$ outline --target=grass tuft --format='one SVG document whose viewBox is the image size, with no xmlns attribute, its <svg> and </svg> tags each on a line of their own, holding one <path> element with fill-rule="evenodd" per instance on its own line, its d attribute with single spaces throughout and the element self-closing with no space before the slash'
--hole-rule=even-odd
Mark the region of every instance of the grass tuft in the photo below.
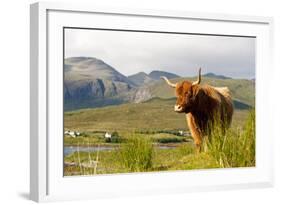
<svg viewBox="0 0 281 205">
<path fill-rule="evenodd" d="M 136 172 L 147 171 L 151 169 L 153 165 L 154 150 L 152 142 L 150 138 L 145 138 L 147 137 L 140 136 L 137 134 L 133 134 L 125 143 L 121 145 L 120 153 L 121 157 L 121 162 L 125 167 L 127 169 L 133 172 Z"/>
<path fill-rule="evenodd" d="M 204 149 L 213 156 L 216 160 L 220 167 L 224 168 L 233 167 L 250 167 L 255 166 L 255 112 L 251 111 L 245 124 L 243 130 L 237 128 L 227 129 L 221 124 L 219 120 L 215 120 L 212 126 L 212 131 L 208 139 L 205 140 L 204 145 Z"/>
</svg>

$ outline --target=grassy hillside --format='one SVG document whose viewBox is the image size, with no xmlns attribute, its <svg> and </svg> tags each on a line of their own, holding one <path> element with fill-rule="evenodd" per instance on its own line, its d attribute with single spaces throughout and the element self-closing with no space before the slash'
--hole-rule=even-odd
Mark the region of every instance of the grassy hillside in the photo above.
<svg viewBox="0 0 281 205">
<path fill-rule="evenodd" d="M 121 131 L 128 132 L 142 130 L 173 130 L 177 129 L 186 130 L 186 122 L 185 115 L 174 112 L 173 107 L 176 99 L 163 99 L 155 98 L 143 103 L 137 103 L 139 104 L 132 103 L 106 107 L 102 108 L 88 109 L 76 110 L 78 111 L 65 112 L 64 119 L 65 129 L 69 129 L 81 131 Z M 239 110 L 235 110 L 233 124 L 236 126 L 242 123 L 246 117 L 248 111 Z"/>
</svg>

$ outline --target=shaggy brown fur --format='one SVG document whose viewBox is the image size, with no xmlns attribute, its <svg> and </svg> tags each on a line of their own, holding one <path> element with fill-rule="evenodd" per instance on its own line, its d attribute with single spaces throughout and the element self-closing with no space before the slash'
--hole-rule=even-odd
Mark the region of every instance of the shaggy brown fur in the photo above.
<svg viewBox="0 0 281 205">
<path fill-rule="evenodd" d="M 231 96 L 228 88 L 214 87 L 207 85 L 202 86 L 200 85 L 192 85 L 192 83 L 188 81 L 186 81 L 177 84 L 176 89 L 177 100 L 176 105 L 178 105 L 183 109 L 179 112 L 185 112 L 186 114 L 187 123 L 194 141 L 195 145 L 200 149 L 202 141 L 202 137 L 207 134 L 207 128 L 210 122 L 214 120 L 214 116 L 215 117 L 219 115 L 221 122 L 228 126 L 230 125 L 233 113 L 233 106 Z"/>
<path fill-rule="evenodd" d="M 231 123 L 233 112 L 233 107 L 232 100 L 229 89 L 226 87 L 213 87 L 209 85 L 200 86 L 201 77 L 199 73 L 200 79 L 197 83 L 193 83 L 189 81 L 184 81 L 180 83 L 173 84 L 166 80 L 169 85 L 175 88 L 177 99 L 175 107 L 175 112 L 186 113 L 186 118 L 189 129 L 193 138 L 198 151 L 200 151 L 203 136 L 209 134 L 207 133 L 211 130 L 207 127 L 215 120 L 213 119 L 219 117 L 224 127 L 228 127 Z"/>
</svg>

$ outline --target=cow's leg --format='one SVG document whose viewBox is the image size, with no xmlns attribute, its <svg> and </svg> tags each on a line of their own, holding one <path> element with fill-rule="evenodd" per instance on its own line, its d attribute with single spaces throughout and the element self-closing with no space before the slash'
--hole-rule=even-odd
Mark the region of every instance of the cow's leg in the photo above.
<svg viewBox="0 0 281 205">
<path fill-rule="evenodd" d="M 191 113 L 187 113 L 189 114 L 186 114 L 187 124 L 191 133 L 191 135 L 194 141 L 194 143 L 196 147 L 196 151 L 199 153 L 201 151 L 202 137 L 202 133 L 194 118 L 194 117 Z"/>
</svg>

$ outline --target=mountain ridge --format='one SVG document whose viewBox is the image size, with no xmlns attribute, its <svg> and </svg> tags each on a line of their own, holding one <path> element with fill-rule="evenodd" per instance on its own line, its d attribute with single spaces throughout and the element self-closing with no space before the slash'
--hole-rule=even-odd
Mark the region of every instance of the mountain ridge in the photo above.
<svg viewBox="0 0 281 205">
<path fill-rule="evenodd" d="M 232 78 L 227 76 L 221 75 L 216 74 L 211 72 L 209 72 L 204 74 L 201 76 L 212 78 L 227 79 L 232 79 Z"/>
<path fill-rule="evenodd" d="M 111 66 L 107 64 L 103 61 L 99 59 L 90 57 L 73 57 L 65 59 L 64 64 L 64 97 L 65 105 L 64 103 L 66 109 L 72 109 L 80 106 L 87 107 L 108 105 L 112 104 L 121 103 L 127 100 L 117 97 L 120 93 L 130 92 L 137 86 L 132 82 L 125 76 L 119 72 Z"/>
<path fill-rule="evenodd" d="M 151 78 L 150 77 L 149 75 L 144 72 L 138 72 L 138 73 L 128 76 L 128 79 L 138 86 L 142 86 L 142 85 L 155 82 L 155 80 Z"/>
<path fill-rule="evenodd" d="M 86 57 L 73 57 L 65 59 L 64 70 L 64 110 L 73 110 L 83 108 L 101 107 L 111 105 L 116 105 L 126 103 L 140 103 L 156 97 L 164 99 L 174 97 L 174 90 L 167 86 L 165 82 L 159 78 L 161 76 L 165 76 L 173 82 L 177 82 L 185 80 L 195 80 L 198 76 L 190 77 L 182 77 L 175 74 L 164 71 L 156 70 L 149 73 L 141 72 L 128 76 L 124 75 L 108 64 L 98 58 Z M 254 85 L 253 81 L 238 79 L 232 79 L 232 78 L 212 73 L 207 73 L 202 76 L 202 84 L 207 83 L 213 86 L 228 86 L 233 94 L 233 99 L 240 103 L 235 104 L 245 108 L 250 106 L 254 106 Z"/>
<path fill-rule="evenodd" d="M 176 74 L 170 72 L 157 70 L 154 70 L 152 71 L 148 74 L 152 79 L 159 80 L 161 76 L 165 76 L 166 77 L 169 79 L 175 78 L 179 78 L 180 76 Z"/>
</svg>

